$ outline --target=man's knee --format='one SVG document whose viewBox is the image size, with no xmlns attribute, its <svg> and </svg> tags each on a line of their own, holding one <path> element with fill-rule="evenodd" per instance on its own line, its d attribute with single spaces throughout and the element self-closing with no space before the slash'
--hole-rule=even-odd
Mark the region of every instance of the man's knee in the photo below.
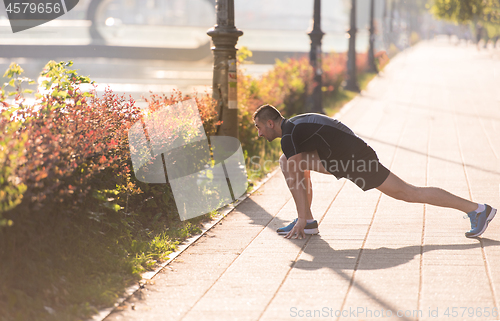
<svg viewBox="0 0 500 321">
<path fill-rule="evenodd" d="M 395 198 L 409 203 L 416 203 L 420 202 L 420 192 L 419 188 L 410 184 L 406 183 L 404 188 L 401 189 L 396 192 Z"/>
<path fill-rule="evenodd" d="M 290 190 L 295 189 L 302 189 L 307 190 L 308 186 L 310 182 L 308 178 L 304 176 L 300 177 L 299 176 L 295 174 L 290 174 L 292 175 L 286 175 L 285 178 L 287 185 Z"/>
<path fill-rule="evenodd" d="M 418 202 L 420 195 L 419 195 L 421 191 L 415 186 L 406 182 L 402 180 L 398 177 L 391 173 L 386 180 L 379 188 L 383 193 L 395 199 L 400 200 L 407 202 Z"/>
</svg>

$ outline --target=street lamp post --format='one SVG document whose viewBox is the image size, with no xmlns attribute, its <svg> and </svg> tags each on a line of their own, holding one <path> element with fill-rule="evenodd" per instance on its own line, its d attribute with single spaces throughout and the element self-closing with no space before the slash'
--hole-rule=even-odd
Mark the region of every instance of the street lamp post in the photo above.
<svg viewBox="0 0 500 321">
<path fill-rule="evenodd" d="M 219 110 L 219 119 L 223 121 L 217 132 L 218 135 L 227 136 L 238 138 L 238 130 L 237 89 L 236 54 L 237 50 L 235 47 L 239 37 L 244 33 L 235 27 L 234 10 L 234 0 L 216 0 L 216 8 L 217 22 L 215 26 L 206 32 L 212 39 L 213 45 L 212 49 L 214 56 L 213 83 L 213 98 L 218 102 Z"/>
<path fill-rule="evenodd" d="M 370 9 L 370 17 L 369 38 L 369 44 L 368 59 L 369 69 L 371 72 L 378 73 L 378 69 L 375 62 L 374 49 L 375 36 L 374 17 L 374 12 L 375 0 L 371 0 Z"/>
<path fill-rule="evenodd" d="M 356 0 L 351 0 L 350 26 L 350 28 L 348 32 L 349 36 L 348 60 L 347 63 L 347 82 L 345 88 L 347 90 L 359 92 L 360 90 L 357 80 L 356 67 L 356 50 L 355 46 L 356 40 L 356 31 L 357 33 L 356 24 Z"/>
<path fill-rule="evenodd" d="M 318 113 L 324 114 L 322 103 L 322 49 L 321 51 L 322 38 L 324 34 L 321 29 L 321 0 L 314 0 L 313 26 L 311 31 L 308 34 L 311 40 L 310 63 L 314 71 L 314 86 L 312 96 L 312 111 Z"/>
<path fill-rule="evenodd" d="M 385 47 L 385 51 L 388 52 L 389 48 L 389 31 L 388 24 L 389 26 L 388 19 L 388 1 L 390 0 L 384 0 L 384 8 L 382 21 L 383 23 L 382 25 L 384 45 Z"/>
<path fill-rule="evenodd" d="M 390 12 L 389 27 L 389 45 L 393 44 L 394 42 L 394 29 L 395 11 L 395 0 L 389 0 L 391 4 Z"/>
</svg>

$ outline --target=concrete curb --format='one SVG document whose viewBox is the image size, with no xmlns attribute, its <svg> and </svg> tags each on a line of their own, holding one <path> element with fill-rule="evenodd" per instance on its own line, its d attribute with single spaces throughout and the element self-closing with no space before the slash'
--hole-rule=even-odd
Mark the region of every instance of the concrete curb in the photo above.
<svg viewBox="0 0 500 321">
<path fill-rule="evenodd" d="M 135 292 L 144 287 L 145 282 L 152 279 L 156 275 L 176 258 L 210 230 L 222 220 L 240 204 L 254 193 L 278 172 L 281 170 L 277 168 L 263 179 L 249 192 L 238 198 L 236 202 L 227 205 L 219 209 L 219 217 L 210 222 L 204 223 L 202 228 L 202 232 L 198 235 L 193 236 L 185 240 L 182 244 L 178 246 L 178 250 L 168 255 L 169 259 L 161 264 L 153 271 L 148 271 L 142 274 L 142 279 L 136 284 L 127 288 L 125 291 L 125 295 L 119 298 L 113 307 L 102 309 L 95 315 L 91 318 L 87 320 L 92 321 L 101 321 L 105 319 L 120 305 L 133 295 Z"/>
</svg>

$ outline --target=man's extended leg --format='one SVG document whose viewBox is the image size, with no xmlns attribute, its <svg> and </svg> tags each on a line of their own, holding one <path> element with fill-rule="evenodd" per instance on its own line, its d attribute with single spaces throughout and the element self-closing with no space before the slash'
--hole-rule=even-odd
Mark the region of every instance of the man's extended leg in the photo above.
<svg viewBox="0 0 500 321">
<path fill-rule="evenodd" d="M 420 203 L 424 203 L 442 207 L 453 208 L 467 213 L 471 223 L 471 229 L 464 234 L 468 237 L 476 237 L 481 235 L 486 229 L 489 223 L 496 216 L 496 209 L 486 204 L 478 204 L 452 194 L 442 189 L 434 187 L 417 187 L 407 183 L 392 173 L 390 173 L 386 180 L 377 188 L 383 193 L 394 198 L 408 202 Z"/>
<path fill-rule="evenodd" d="M 457 209 L 466 213 L 474 211 L 478 208 L 478 204 L 452 194 L 440 188 L 432 187 L 419 187 L 409 184 L 398 177 L 391 172 L 386 180 L 377 189 L 389 196 L 399 200 L 414 203 L 424 203 L 437 206 Z"/>
</svg>

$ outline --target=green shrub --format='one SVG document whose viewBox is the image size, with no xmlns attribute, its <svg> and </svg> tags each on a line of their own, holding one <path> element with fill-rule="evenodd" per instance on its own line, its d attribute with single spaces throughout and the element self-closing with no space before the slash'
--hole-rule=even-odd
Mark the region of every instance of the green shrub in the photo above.
<svg viewBox="0 0 500 321">
<path fill-rule="evenodd" d="M 6 102 L 8 96 L 14 96 L 14 100 L 22 99 L 24 93 L 31 91 L 22 89 L 22 84 L 26 82 L 33 83 L 27 79 L 19 76 L 24 72 L 19 65 L 12 63 L 3 76 L 10 79 L 9 83 L 3 85 L 0 89 L 0 133 L 2 133 L 2 139 L 0 142 L 0 173 L 0 228 L 3 226 L 11 226 L 13 221 L 2 218 L 2 213 L 12 209 L 21 203 L 22 197 L 27 187 L 16 174 L 21 166 L 26 142 L 28 138 L 27 133 L 17 134 L 23 123 L 19 120 L 15 119 L 16 108 Z M 6 89 L 8 86 L 13 87 L 15 91 L 7 94 Z"/>
</svg>

